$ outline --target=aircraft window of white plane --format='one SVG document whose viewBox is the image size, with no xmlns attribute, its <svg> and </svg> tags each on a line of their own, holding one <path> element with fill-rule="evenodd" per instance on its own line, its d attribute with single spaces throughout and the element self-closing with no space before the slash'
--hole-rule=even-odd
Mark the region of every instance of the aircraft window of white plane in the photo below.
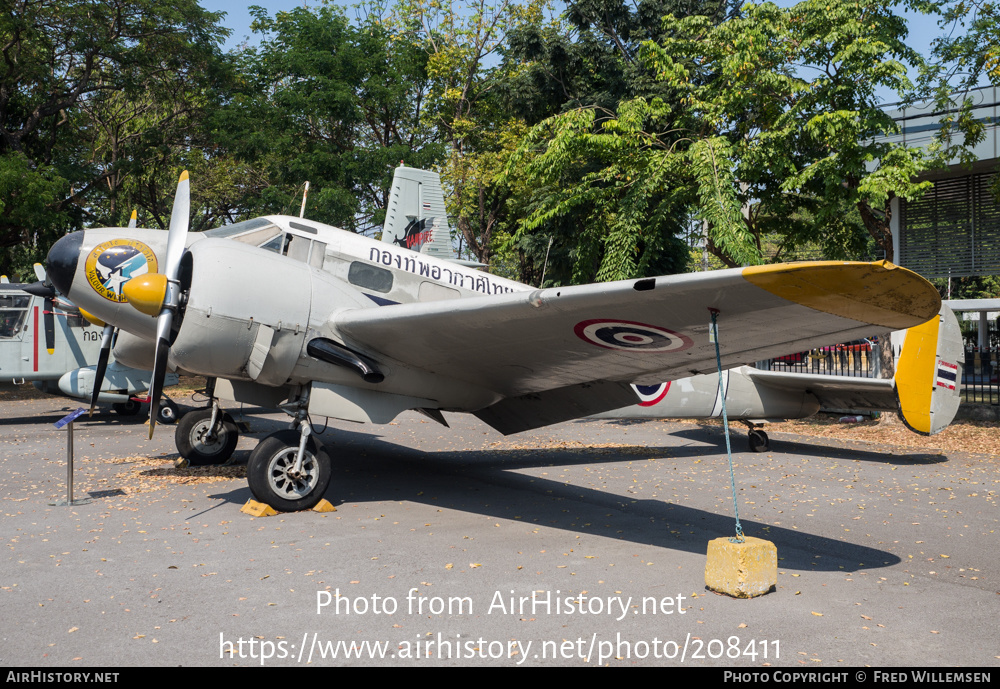
<svg viewBox="0 0 1000 689">
<path fill-rule="evenodd" d="M 292 235 L 288 235 L 289 243 L 286 244 L 286 255 L 295 260 L 302 262 L 307 262 L 309 256 L 311 240 L 303 237 Z"/>
<path fill-rule="evenodd" d="M 357 286 L 373 290 L 378 292 L 387 293 L 392 290 L 393 282 L 393 274 L 389 271 L 382 268 L 365 263 L 355 261 L 350 264 L 348 275 L 349 282 Z"/>
<path fill-rule="evenodd" d="M 284 235 L 280 234 L 260 246 L 260 248 L 277 253 L 280 253 L 284 245 Z"/>
<path fill-rule="evenodd" d="M 27 316 L 30 297 L 26 295 L 11 295 L 7 296 L 0 296 L 0 339 L 8 339 L 18 335 Z"/>
<path fill-rule="evenodd" d="M 260 229 L 251 231 L 247 233 L 232 237 L 232 239 L 254 246 L 261 246 L 275 237 L 281 234 L 280 228 L 274 225 L 270 225 Z"/>
<path fill-rule="evenodd" d="M 426 281 L 422 281 L 419 286 L 418 291 L 418 300 L 422 302 L 426 302 L 460 298 L 461 294 L 458 290 L 432 282 Z"/>
<path fill-rule="evenodd" d="M 254 230 L 265 228 L 269 226 L 275 227 L 271 221 L 265 218 L 255 218 L 250 220 L 244 221 L 230 225 L 221 227 L 206 231 L 205 236 L 217 238 L 238 238 L 242 240 L 242 237 L 237 237 L 237 235 L 242 235 Z"/>
<path fill-rule="evenodd" d="M 314 241 L 313 240 L 309 258 L 309 265 L 321 269 L 323 268 L 325 257 L 327 244 L 324 242 Z"/>
</svg>

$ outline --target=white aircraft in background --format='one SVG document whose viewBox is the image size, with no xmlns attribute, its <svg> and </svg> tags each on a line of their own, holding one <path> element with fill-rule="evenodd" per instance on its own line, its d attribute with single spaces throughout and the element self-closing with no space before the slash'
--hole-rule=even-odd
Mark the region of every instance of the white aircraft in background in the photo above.
<svg viewBox="0 0 1000 689">
<path fill-rule="evenodd" d="M 138 414 L 152 377 L 151 371 L 136 370 L 112 360 L 106 367 L 96 399 L 93 393 L 102 336 L 102 331 L 87 321 L 73 305 L 58 299 L 52 287 L 44 284 L 45 276 L 40 264 L 35 266 L 39 282 L 21 284 L 0 280 L 0 385 L 9 386 L 31 382 L 41 391 L 49 394 L 110 404 L 119 415 L 128 416 Z M 157 413 L 160 423 L 174 423 L 180 413 L 174 401 L 165 398 Z M 165 386 L 178 383 L 177 374 L 169 374 L 164 381 Z"/>
<path fill-rule="evenodd" d="M 177 428 L 178 449 L 202 458 L 233 451 L 237 429 L 218 403 L 218 398 L 284 410 L 293 418 L 293 427 L 262 439 L 248 458 L 248 483 L 255 498 L 283 511 L 310 508 L 321 499 L 332 475 L 329 452 L 311 436 L 310 416 L 386 424 L 404 410 L 415 409 L 443 422 L 442 411 L 470 412 L 503 434 L 509 434 L 629 406 L 637 400 L 631 384 L 646 385 L 716 371 L 716 344 L 709 340 L 711 313 L 717 314 L 722 368 L 926 323 L 938 313 L 941 301 L 935 288 L 915 273 L 888 263 L 821 262 L 771 265 L 596 284 L 540 289 L 483 273 L 435 255 L 434 246 L 450 246 L 440 186 L 432 173 L 400 167 L 382 242 L 301 218 L 273 215 L 197 234 L 188 233 L 189 179 L 182 173 L 168 232 L 125 228 L 89 229 L 62 237 L 48 253 L 48 273 L 55 288 L 88 314 L 121 330 L 113 352 L 121 363 L 153 370 L 150 434 L 154 429 L 159 394 L 167 368 L 207 376 L 214 382 L 211 408 L 186 414 Z M 101 281 L 96 262 L 109 266 L 108 251 L 138 274 L 117 291 Z M 401 236 L 393 228 L 413 226 Z"/>
</svg>

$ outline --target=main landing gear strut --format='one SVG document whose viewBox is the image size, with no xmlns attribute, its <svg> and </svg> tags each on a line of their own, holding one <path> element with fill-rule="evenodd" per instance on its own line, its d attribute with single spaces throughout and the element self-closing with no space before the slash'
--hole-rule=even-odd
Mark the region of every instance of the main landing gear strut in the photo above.
<svg viewBox="0 0 1000 689">
<path fill-rule="evenodd" d="M 755 424 L 744 419 L 742 422 L 748 427 L 748 442 L 750 451 L 757 453 L 761 452 L 765 452 L 769 450 L 769 439 L 766 433 L 760 428 L 759 424 Z"/>
<path fill-rule="evenodd" d="M 291 401 L 280 407 L 293 418 L 290 428 L 272 433 L 261 440 L 251 453 L 247 463 L 248 484 L 255 499 L 280 511 L 297 511 L 311 508 L 321 501 L 331 479 L 332 462 L 325 448 L 314 438 L 307 413 L 310 389 L 308 385 L 301 388 Z M 222 410 L 214 394 L 215 379 L 210 379 L 206 393 L 212 401 L 209 407 L 189 412 L 182 417 L 176 430 L 175 439 L 178 450 L 190 467 L 224 463 L 231 457 L 237 445 L 239 432 L 236 424 L 230 415 Z"/>
<path fill-rule="evenodd" d="M 312 437 L 311 425 L 307 416 L 310 386 L 303 386 L 296 397 L 281 408 L 293 418 L 291 428 L 273 433 L 265 437 L 250 454 L 247 466 L 247 476 L 250 489 L 256 499 L 280 511 L 294 511 L 308 509 L 314 506 L 322 499 L 332 474 L 332 462 L 325 448 Z"/>
</svg>

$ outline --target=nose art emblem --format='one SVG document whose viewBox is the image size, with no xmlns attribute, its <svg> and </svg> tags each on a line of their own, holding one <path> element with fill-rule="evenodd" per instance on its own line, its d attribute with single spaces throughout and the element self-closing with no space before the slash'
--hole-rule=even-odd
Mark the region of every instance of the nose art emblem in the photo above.
<svg viewBox="0 0 1000 689">
<path fill-rule="evenodd" d="M 157 272 L 157 261 L 154 252 L 142 242 L 126 239 L 116 239 L 99 244 L 88 255 L 85 265 L 86 278 L 96 292 L 110 301 L 119 302 L 125 301 L 121 287 L 132 278 L 144 274 Z"/>
</svg>

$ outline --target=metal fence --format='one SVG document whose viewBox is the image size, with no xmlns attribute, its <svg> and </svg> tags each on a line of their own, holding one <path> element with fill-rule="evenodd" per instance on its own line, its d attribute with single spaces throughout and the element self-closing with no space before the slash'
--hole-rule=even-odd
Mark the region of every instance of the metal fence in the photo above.
<svg viewBox="0 0 1000 689">
<path fill-rule="evenodd" d="M 962 402 L 980 404 L 1000 405 L 1000 381 L 998 381 L 998 371 L 1000 371 L 1000 347 L 979 348 L 967 346 L 965 350 L 965 359 L 962 380 Z"/>
<path fill-rule="evenodd" d="M 879 362 L 877 345 L 872 342 L 863 341 L 821 348 L 758 362 L 757 367 L 767 370 L 854 377 L 879 377 Z M 966 344 L 962 382 L 962 399 L 964 403 L 1000 405 L 1000 347 L 979 348 Z"/>
<path fill-rule="evenodd" d="M 872 342 L 866 341 L 855 342 L 818 348 L 813 350 L 775 358 L 758 363 L 758 367 L 768 370 L 840 376 L 867 377 L 878 377 L 878 356 L 877 351 L 872 355 Z"/>
</svg>

